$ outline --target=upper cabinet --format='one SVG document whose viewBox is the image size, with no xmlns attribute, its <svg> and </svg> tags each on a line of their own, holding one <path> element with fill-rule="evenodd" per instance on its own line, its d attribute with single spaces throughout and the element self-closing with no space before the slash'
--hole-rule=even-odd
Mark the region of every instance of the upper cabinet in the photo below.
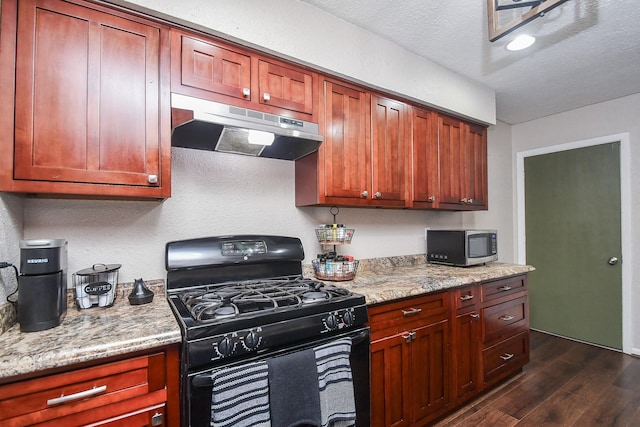
<svg viewBox="0 0 640 427">
<path fill-rule="evenodd" d="M 383 97 L 371 95 L 371 120 L 372 168 L 371 172 L 373 185 L 371 198 L 375 201 L 385 202 L 385 205 L 400 206 L 405 205 L 407 183 L 405 177 L 405 168 L 406 156 L 405 151 L 407 134 L 406 130 L 407 116 L 405 104 Z"/>
<path fill-rule="evenodd" d="M 319 124 L 324 133 L 324 140 L 318 152 L 296 161 L 296 206 L 329 205 L 413 208 L 418 209 L 473 210 L 487 208 L 487 152 L 486 129 L 418 107 L 413 107 L 399 101 L 381 96 L 354 85 L 326 78 L 320 90 Z"/>
<path fill-rule="evenodd" d="M 411 158 L 412 174 L 412 185 L 411 198 L 412 206 L 416 208 L 435 208 L 439 201 L 439 150 L 437 120 L 437 113 L 417 108 L 412 108 L 412 154 Z"/>
<path fill-rule="evenodd" d="M 324 141 L 317 152 L 296 161 L 296 202 L 297 206 L 312 205 L 379 206 L 399 207 L 404 206 L 406 193 L 405 164 L 406 113 L 404 104 L 368 93 L 356 86 L 325 78 L 320 92 L 322 96 L 319 117 L 319 124 L 324 133 Z"/>
<path fill-rule="evenodd" d="M 44 194 L 69 194 L 114 197 L 163 198 L 170 197 L 169 30 L 150 21 L 80 1 L 34 0 L 3 0 L 2 5 L 2 21 L 0 69 L 0 129 L 3 136 L 0 142 L 4 154 L 0 163 L 0 190 Z"/>
<path fill-rule="evenodd" d="M 440 190 L 440 196 L 438 206 L 443 209 L 462 210 L 487 209 L 487 150 L 486 129 L 480 126 L 469 124 L 447 116 L 438 115 L 438 127 Z"/>
<path fill-rule="evenodd" d="M 366 205 L 369 200 L 368 196 L 371 192 L 371 180 L 370 169 L 371 159 L 369 102 L 370 96 L 358 87 L 330 80 L 325 80 L 320 90 L 322 94 L 322 106 L 319 110 L 319 126 L 324 135 L 324 141 L 317 152 L 296 161 L 295 167 L 296 179 L 296 205 L 332 204 L 341 205 Z"/>
<path fill-rule="evenodd" d="M 286 115 L 307 120 L 312 119 L 314 112 L 314 81 L 318 78 L 315 73 L 301 67 L 261 55 L 241 47 L 177 30 L 172 30 L 171 42 L 172 60 L 171 91 L 174 92 L 269 113 Z"/>
</svg>

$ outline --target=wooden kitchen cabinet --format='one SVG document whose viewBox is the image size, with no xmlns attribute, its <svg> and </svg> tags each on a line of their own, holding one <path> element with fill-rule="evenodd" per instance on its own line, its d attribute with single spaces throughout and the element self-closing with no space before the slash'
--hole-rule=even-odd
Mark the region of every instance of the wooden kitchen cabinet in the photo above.
<svg viewBox="0 0 640 427">
<path fill-rule="evenodd" d="M 369 308 L 369 324 L 371 331 L 371 405 L 373 426 L 423 426 L 453 410 L 499 382 L 519 372 L 529 360 L 529 334 L 527 274 L 474 284 L 442 292 L 374 305 Z"/>
<path fill-rule="evenodd" d="M 296 186 L 296 206 L 313 205 L 356 205 L 365 206 L 370 203 L 371 183 L 370 106 L 370 95 L 356 86 L 327 79 L 323 81 L 321 90 L 323 107 L 319 112 L 319 126 L 324 135 L 324 140 L 317 152 L 296 160 L 295 164 Z"/>
<path fill-rule="evenodd" d="M 443 115 L 438 115 L 439 169 L 439 200 L 438 207 L 442 209 L 461 210 L 487 209 L 487 150 L 486 129 L 481 126 L 474 125 Z"/>
<path fill-rule="evenodd" d="M 407 113 L 405 104 L 388 98 L 371 95 L 371 119 L 372 171 L 372 192 L 370 196 L 374 203 L 381 201 L 387 202 L 387 206 L 404 206 L 407 193 L 407 182 L 405 178 Z"/>
<path fill-rule="evenodd" d="M 315 83 L 317 74 L 301 67 L 259 54 L 248 49 L 222 42 L 206 36 L 193 34 L 174 29 L 171 32 L 171 56 L 172 60 L 171 81 L 172 92 L 274 114 L 314 121 Z"/>
<path fill-rule="evenodd" d="M 31 379 L 0 385 L 0 424 L 7 427 L 22 426 L 79 426 L 83 425 L 118 426 L 179 426 L 178 345 L 173 345 L 144 354 Z"/>
<path fill-rule="evenodd" d="M 324 136 L 324 141 L 317 152 L 296 161 L 296 206 L 320 205 L 404 207 L 407 194 L 406 171 L 406 106 L 396 101 L 369 93 L 354 85 L 330 79 L 325 79 L 320 90 L 322 107 L 319 114 L 319 124 Z"/>
<path fill-rule="evenodd" d="M 411 160 L 407 163 L 412 167 L 410 175 L 412 179 L 411 196 L 411 206 L 415 208 L 434 208 L 438 206 L 439 200 L 439 144 L 438 139 L 437 116 L 436 112 L 412 107 Z"/>
<path fill-rule="evenodd" d="M 524 365 L 529 362 L 529 313 L 527 284 L 528 280 L 527 274 L 484 283 L 481 287 L 482 349 L 483 377 L 483 387 L 487 387 L 521 370 Z"/>
<path fill-rule="evenodd" d="M 166 27 L 140 17 L 82 1 L 36 0 L 3 0 L 2 5 L 0 96 L 0 129 L 3 136 L 0 143 L 4 154 L 0 163 L 0 191 L 45 194 L 64 194 L 162 199 L 170 196 L 169 32 Z"/>
<path fill-rule="evenodd" d="M 479 309 L 480 296 L 477 284 L 458 289 L 453 292 L 454 314 L 452 325 L 453 336 L 452 340 L 453 344 L 452 348 L 454 368 L 453 379 L 453 387 L 456 404 L 461 404 L 477 394 L 481 384 L 480 370 L 481 362 L 480 356 L 481 332 L 481 327 Z"/>
<path fill-rule="evenodd" d="M 450 393 L 450 351 L 449 294 L 445 293 L 418 297 L 403 301 L 384 304 L 370 308 L 371 346 L 371 414 L 372 426 L 407 426 L 417 424 L 422 425 L 448 411 L 451 400 Z"/>
</svg>

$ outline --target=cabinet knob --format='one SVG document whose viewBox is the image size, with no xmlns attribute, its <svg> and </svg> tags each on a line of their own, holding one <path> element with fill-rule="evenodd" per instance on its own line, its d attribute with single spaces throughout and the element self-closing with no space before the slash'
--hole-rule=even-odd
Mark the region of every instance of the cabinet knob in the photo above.
<svg viewBox="0 0 640 427">
<path fill-rule="evenodd" d="M 473 203 L 473 199 L 471 198 L 470 197 L 467 201 L 468 204 L 472 204 Z"/>
<path fill-rule="evenodd" d="M 503 321 L 510 321 L 514 319 L 514 316 L 508 315 L 504 315 L 499 317 L 499 319 Z"/>
<path fill-rule="evenodd" d="M 264 102 L 265 101 L 270 101 L 270 94 L 265 92 L 263 95 Z"/>
<path fill-rule="evenodd" d="M 459 201 L 462 203 L 466 204 L 468 199 L 467 198 L 463 198 Z"/>
<path fill-rule="evenodd" d="M 242 89 L 242 93 L 244 97 L 248 98 L 250 95 L 250 89 L 245 87 L 245 88 Z"/>
<path fill-rule="evenodd" d="M 363 198 L 367 198 L 368 196 L 368 190 L 367 192 L 366 190 L 362 192 L 361 195 Z"/>
<path fill-rule="evenodd" d="M 469 316 L 472 317 L 473 319 L 477 319 L 481 316 L 480 315 L 476 313 L 473 313 Z"/>
<path fill-rule="evenodd" d="M 500 356 L 501 359 L 505 361 L 507 361 L 513 358 L 514 356 L 514 354 L 509 353 L 505 353 L 505 354 Z"/>
<path fill-rule="evenodd" d="M 148 174 L 148 183 L 151 184 L 157 184 L 158 182 L 158 176 L 154 174 L 150 174 L 149 176 Z"/>
<path fill-rule="evenodd" d="M 378 199 L 381 198 L 381 192 L 377 191 L 379 192 L 376 192 L 374 196 Z"/>
<path fill-rule="evenodd" d="M 429 202 L 433 202 L 435 201 L 435 197 L 436 196 L 432 195 L 428 197 L 427 201 Z"/>
<path fill-rule="evenodd" d="M 459 297 L 461 298 L 459 299 L 462 301 L 468 301 L 473 299 L 474 297 L 473 295 L 469 294 Z"/>
</svg>

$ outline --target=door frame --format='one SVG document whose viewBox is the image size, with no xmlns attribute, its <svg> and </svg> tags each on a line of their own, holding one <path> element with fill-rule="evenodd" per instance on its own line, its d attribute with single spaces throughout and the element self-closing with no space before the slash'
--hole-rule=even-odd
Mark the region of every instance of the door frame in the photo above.
<svg viewBox="0 0 640 427">
<path fill-rule="evenodd" d="M 622 293 L 622 351 L 627 354 L 640 354 L 640 349 L 632 348 L 633 325 L 632 282 L 632 249 L 631 226 L 632 222 L 631 213 L 630 137 L 628 132 L 538 148 L 516 153 L 516 188 L 517 208 L 516 231 L 516 258 L 518 263 L 526 264 L 525 190 L 524 162 L 526 157 L 535 156 L 616 142 L 620 142 L 620 180 L 621 202 L 621 219 Z"/>
</svg>

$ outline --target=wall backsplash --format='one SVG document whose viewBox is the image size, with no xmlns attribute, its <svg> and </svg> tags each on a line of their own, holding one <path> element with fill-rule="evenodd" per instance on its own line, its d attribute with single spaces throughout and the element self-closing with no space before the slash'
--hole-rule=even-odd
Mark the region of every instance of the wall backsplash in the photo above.
<svg viewBox="0 0 640 427">
<path fill-rule="evenodd" d="M 164 248 L 167 241 L 215 235 L 250 233 L 285 235 L 302 238 L 307 263 L 322 250 L 315 237 L 315 226 L 333 221 L 328 208 L 295 208 L 294 162 L 249 157 L 213 152 L 174 148 L 172 152 L 172 197 L 164 202 L 132 201 L 25 199 L 24 238 L 66 238 L 69 243 L 69 281 L 72 273 L 97 263 L 120 263 L 119 282 L 129 282 L 141 277 L 147 280 L 165 278 Z M 338 216 L 338 221 L 356 230 L 352 244 L 340 250 L 359 259 L 425 253 L 424 227 L 461 227 L 462 213 L 342 208 Z"/>
</svg>

